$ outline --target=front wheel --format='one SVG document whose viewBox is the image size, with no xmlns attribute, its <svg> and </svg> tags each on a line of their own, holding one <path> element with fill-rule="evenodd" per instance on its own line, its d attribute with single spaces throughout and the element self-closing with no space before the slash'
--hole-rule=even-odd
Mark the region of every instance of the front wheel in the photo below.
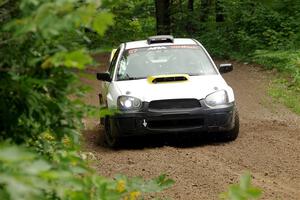
<svg viewBox="0 0 300 200">
<path fill-rule="evenodd" d="M 112 148 L 115 148 L 119 146 L 120 144 L 120 138 L 117 136 L 115 128 L 113 126 L 109 117 L 105 117 L 104 120 L 105 136 L 105 141 L 108 146 Z"/>
<path fill-rule="evenodd" d="M 227 131 L 226 130 L 223 134 L 222 132 L 223 136 L 222 138 L 226 141 L 233 141 L 238 137 L 239 133 L 239 116 L 238 111 L 235 111 L 235 117 L 234 126 L 231 130 Z"/>
</svg>

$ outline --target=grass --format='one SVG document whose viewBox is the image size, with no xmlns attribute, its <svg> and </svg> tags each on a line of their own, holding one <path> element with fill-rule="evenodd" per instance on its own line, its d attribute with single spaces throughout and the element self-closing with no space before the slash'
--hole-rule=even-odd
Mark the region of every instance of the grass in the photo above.
<svg viewBox="0 0 300 200">
<path fill-rule="evenodd" d="M 268 92 L 270 96 L 274 98 L 274 100 L 283 104 L 297 114 L 300 115 L 300 50 L 295 51 L 257 51 L 252 59 L 252 61 L 263 66 L 267 69 L 276 69 L 279 73 L 279 78 L 276 79 L 270 87 Z"/>
<path fill-rule="evenodd" d="M 268 94 L 276 100 L 274 101 L 276 101 L 283 104 L 297 114 L 300 115 L 300 86 L 295 86 L 289 87 L 289 83 L 286 79 L 282 78 L 277 78 L 270 87 L 268 91 Z"/>
<path fill-rule="evenodd" d="M 277 71 L 289 74 L 293 79 L 293 81 L 296 81 L 300 83 L 300 50 L 294 51 L 265 51 L 259 50 L 261 51 L 256 51 L 252 59 L 253 62 L 263 65 L 265 68 L 270 69 L 274 69 L 274 67 Z"/>
</svg>

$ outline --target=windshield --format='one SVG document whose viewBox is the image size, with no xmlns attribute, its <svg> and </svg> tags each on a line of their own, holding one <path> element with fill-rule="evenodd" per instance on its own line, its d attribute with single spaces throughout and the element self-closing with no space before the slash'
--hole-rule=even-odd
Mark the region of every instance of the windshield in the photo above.
<svg viewBox="0 0 300 200">
<path fill-rule="evenodd" d="M 212 64 L 207 56 L 201 47 L 196 45 L 180 45 L 178 46 L 162 46 L 145 48 L 129 49 L 124 52 L 121 58 L 118 69 L 117 74 L 117 80 L 126 80 L 141 79 L 146 78 L 149 76 L 163 75 L 178 74 L 187 74 L 192 76 L 199 75 L 217 74 Z"/>
</svg>

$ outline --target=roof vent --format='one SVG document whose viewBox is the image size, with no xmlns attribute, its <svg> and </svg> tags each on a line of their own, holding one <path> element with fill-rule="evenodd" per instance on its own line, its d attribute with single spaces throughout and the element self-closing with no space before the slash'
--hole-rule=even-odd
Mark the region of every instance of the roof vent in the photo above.
<svg viewBox="0 0 300 200">
<path fill-rule="evenodd" d="M 152 81 L 152 83 L 157 84 L 155 83 L 168 82 L 174 82 L 181 81 L 185 81 L 188 79 L 185 77 L 160 77 L 162 78 L 157 78 Z"/>
<path fill-rule="evenodd" d="M 171 35 L 159 35 L 157 36 L 152 36 L 147 39 L 148 44 L 164 43 L 173 43 L 174 41 L 174 37 Z"/>
<path fill-rule="evenodd" d="M 175 74 L 173 75 L 166 75 L 152 76 L 148 77 L 148 82 L 154 84 L 161 83 L 172 82 L 187 81 L 189 76 L 185 74 L 179 75 L 181 74 Z"/>
</svg>

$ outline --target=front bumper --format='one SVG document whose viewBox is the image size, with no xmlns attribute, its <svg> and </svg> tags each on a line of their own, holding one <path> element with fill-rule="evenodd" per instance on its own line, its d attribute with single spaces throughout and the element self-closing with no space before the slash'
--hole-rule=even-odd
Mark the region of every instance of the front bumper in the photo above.
<svg viewBox="0 0 300 200">
<path fill-rule="evenodd" d="M 146 109 L 137 112 L 126 112 L 120 113 L 110 118 L 110 122 L 115 132 L 118 136 L 127 136 L 142 135 L 160 133 L 164 133 L 197 132 L 214 132 L 231 130 L 234 126 L 235 112 L 236 107 L 234 102 L 230 104 L 219 108 L 213 108 L 205 107 L 189 109 L 180 109 L 164 110 L 153 112 Z"/>
</svg>

